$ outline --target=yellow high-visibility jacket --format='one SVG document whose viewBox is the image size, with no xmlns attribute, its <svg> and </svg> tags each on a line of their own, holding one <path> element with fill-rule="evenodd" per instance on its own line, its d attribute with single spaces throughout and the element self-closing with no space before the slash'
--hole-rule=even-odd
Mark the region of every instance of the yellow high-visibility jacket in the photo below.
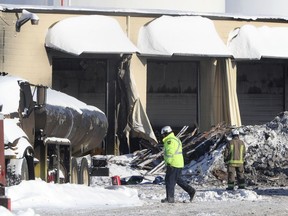
<svg viewBox="0 0 288 216">
<path fill-rule="evenodd" d="M 173 132 L 171 133 L 163 139 L 164 147 L 164 158 L 165 164 L 174 167 L 179 168 L 183 168 L 184 166 L 184 160 L 182 152 L 182 143 L 179 138 L 176 137 Z"/>
</svg>

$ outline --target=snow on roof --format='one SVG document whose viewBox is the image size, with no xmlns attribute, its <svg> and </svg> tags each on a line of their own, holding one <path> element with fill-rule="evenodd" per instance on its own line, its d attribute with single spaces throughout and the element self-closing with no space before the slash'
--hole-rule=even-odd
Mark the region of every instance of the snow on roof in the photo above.
<svg viewBox="0 0 288 216">
<path fill-rule="evenodd" d="M 7 114 L 15 112 L 18 112 L 19 103 L 20 95 L 20 88 L 18 84 L 18 80 L 27 81 L 18 77 L 16 77 L 7 75 L 5 76 L 0 76 L 0 106 L 2 106 L 2 111 L 0 108 L 0 112 L 4 113 L 2 114 Z"/>
<path fill-rule="evenodd" d="M 107 16 L 97 15 L 88 15 L 84 16 L 80 16 L 68 18 L 60 21 L 54 25 L 50 27 L 46 36 L 45 41 L 45 46 L 73 54 L 78 55 L 82 53 L 133 53 L 139 51 L 128 38 L 124 33 L 119 24 L 115 19 Z"/>
<path fill-rule="evenodd" d="M 288 44 L 288 27 L 270 27 L 264 26 L 260 27 L 256 27 L 252 25 L 245 25 L 240 28 L 236 29 L 229 34 L 228 42 L 228 46 L 229 50 L 233 53 L 234 58 L 239 59 L 260 59 L 264 57 L 269 58 L 288 58 L 288 47 L 285 45 Z"/>
<path fill-rule="evenodd" d="M 145 15 L 149 14 L 160 15 L 158 14 L 165 15 L 188 15 L 201 16 L 223 18 L 231 19 L 252 20 L 259 20 L 257 19 L 266 20 L 288 20 L 288 16 L 278 15 L 251 15 L 244 12 L 240 13 L 231 13 L 230 11 L 226 11 L 226 13 L 214 12 L 200 12 L 192 11 L 188 9 L 182 10 L 178 10 L 174 9 L 170 10 L 166 9 L 150 9 L 128 8 L 106 7 L 90 7 L 68 6 L 55 6 L 35 5 L 13 4 L 0 3 L 0 11 L 10 11 L 26 9 L 29 10 L 31 9 L 35 11 L 53 11 L 80 12 L 78 11 L 87 12 L 99 12 L 116 13 L 133 14 L 131 13 L 140 14 L 145 14 Z"/>
<path fill-rule="evenodd" d="M 161 55 L 165 56 L 178 55 L 213 56 L 231 56 L 230 52 L 217 33 L 213 23 L 210 19 L 197 16 L 180 16 L 176 17 L 168 16 L 163 16 L 156 19 L 140 29 L 137 45 L 140 50 L 140 53 L 144 55 Z"/>
<path fill-rule="evenodd" d="M 0 76 L 0 107 L 2 104 L 2 109 L 1 113 L 6 114 L 13 113 L 18 111 L 20 96 L 20 88 L 17 81 L 27 81 L 27 80 L 17 77 L 9 75 L 5 76 Z M 94 110 L 103 113 L 100 109 L 94 106 L 89 105 L 73 97 L 61 92 L 48 88 L 47 91 L 47 104 L 52 105 L 72 108 L 82 114 L 81 108 L 82 109 Z"/>
</svg>

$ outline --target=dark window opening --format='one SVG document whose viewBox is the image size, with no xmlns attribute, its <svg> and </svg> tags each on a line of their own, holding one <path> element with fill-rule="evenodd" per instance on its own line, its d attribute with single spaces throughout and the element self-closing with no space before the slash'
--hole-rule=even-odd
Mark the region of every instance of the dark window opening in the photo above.
<svg viewBox="0 0 288 216">
<path fill-rule="evenodd" d="M 242 124 L 247 125 L 262 124 L 266 123 L 270 121 L 280 112 L 284 111 L 285 85 L 285 64 L 281 63 L 260 61 L 256 63 L 254 62 L 251 63 L 247 62 L 241 62 L 237 64 L 237 91 L 242 122 Z"/>
<path fill-rule="evenodd" d="M 52 88 L 59 91 L 63 92 L 80 100 L 90 105 L 95 106 L 99 108 L 103 111 L 105 110 L 105 92 L 107 69 L 107 61 L 99 59 L 85 59 L 81 58 L 77 59 L 67 58 L 54 58 L 53 61 Z"/>
<path fill-rule="evenodd" d="M 198 63 L 191 61 L 162 61 L 152 60 L 147 62 L 147 112 L 152 125 L 155 130 L 159 129 L 163 126 L 168 125 L 172 126 L 174 130 L 180 130 L 184 125 L 194 126 L 197 120 L 197 111 L 198 89 Z"/>
</svg>

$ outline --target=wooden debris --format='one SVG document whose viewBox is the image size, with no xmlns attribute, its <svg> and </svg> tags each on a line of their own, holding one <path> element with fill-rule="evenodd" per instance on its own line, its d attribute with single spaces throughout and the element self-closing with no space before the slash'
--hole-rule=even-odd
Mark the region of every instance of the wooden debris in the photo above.
<svg viewBox="0 0 288 216">
<path fill-rule="evenodd" d="M 196 160 L 206 153 L 213 151 L 219 147 L 219 145 L 226 143 L 226 135 L 231 131 L 231 127 L 230 127 L 223 123 L 219 123 L 219 124 L 211 128 L 211 130 L 202 133 L 198 133 L 198 128 L 196 127 L 191 133 L 186 133 L 188 126 L 184 126 L 181 130 L 176 136 L 180 138 L 182 142 L 183 146 L 183 154 L 186 164 L 192 160 Z M 146 149 L 145 151 L 143 150 L 137 153 L 137 155 L 133 161 L 132 160 L 132 165 L 138 168 L 143 169 L 149 169 L 145 175 L 156 175 L 163 172 L 165 167 L 165 164 L 163 160 L 163 150 L 159 150 L 159 152 L 153 154 L 151 149 Z"/>
</svg>

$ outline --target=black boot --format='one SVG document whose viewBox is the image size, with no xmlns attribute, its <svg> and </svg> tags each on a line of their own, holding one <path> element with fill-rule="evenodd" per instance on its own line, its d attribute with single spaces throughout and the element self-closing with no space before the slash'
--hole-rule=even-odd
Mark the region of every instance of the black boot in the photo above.
<svg viewBox="0 0 288 216">
<path fill-rule="evenodd" d="M 162 199 L 161 202 L 162 203 L 174 203 L 175 202 L 174 198 L 168 198 L 170 199 L 164 198 L 166 199 Z"/>
<path fill-rule="evenodd" d="M 168 203 L 174 203 L 175 202 L 174 197 L 168 197 Z"/>
<path fill-rule="evenodd" d="M 245 189 L 245 180 L 243 179 L 239 179 L 238 183 L 239 181 L 238 185 L 238 189 Z"/>
<path fill-rule="evenodd" d="M 191 190 L 190 188 L 188 195 L 189 193 L 190 198 L 190 202 L 192 202 L 195 196 L 196 191 L 197 190 L 191 187 Z"/>
<path fill-rule="evenodd" d="M 166 197 L 165 199 L 161 199 L 161 203 L 168 203 L 168 199 Z"/>
<path fill-rule="evenodd" d="M 229 182 L 228 180 L 228 188 L 227 186 L 226 190 L 234 190 L 234 182 Z"/>
<path fill-rule="evenodd" d="M 180 178 L 182 177 L 178 178 L 177 183 L 181 188 L 189 194 L 190 198 L 190 200 L 189 198 L 190 202 L 192 202 L 196 192 L 196 190 L 191 186 L 182 178 Z"/>
</svg>

